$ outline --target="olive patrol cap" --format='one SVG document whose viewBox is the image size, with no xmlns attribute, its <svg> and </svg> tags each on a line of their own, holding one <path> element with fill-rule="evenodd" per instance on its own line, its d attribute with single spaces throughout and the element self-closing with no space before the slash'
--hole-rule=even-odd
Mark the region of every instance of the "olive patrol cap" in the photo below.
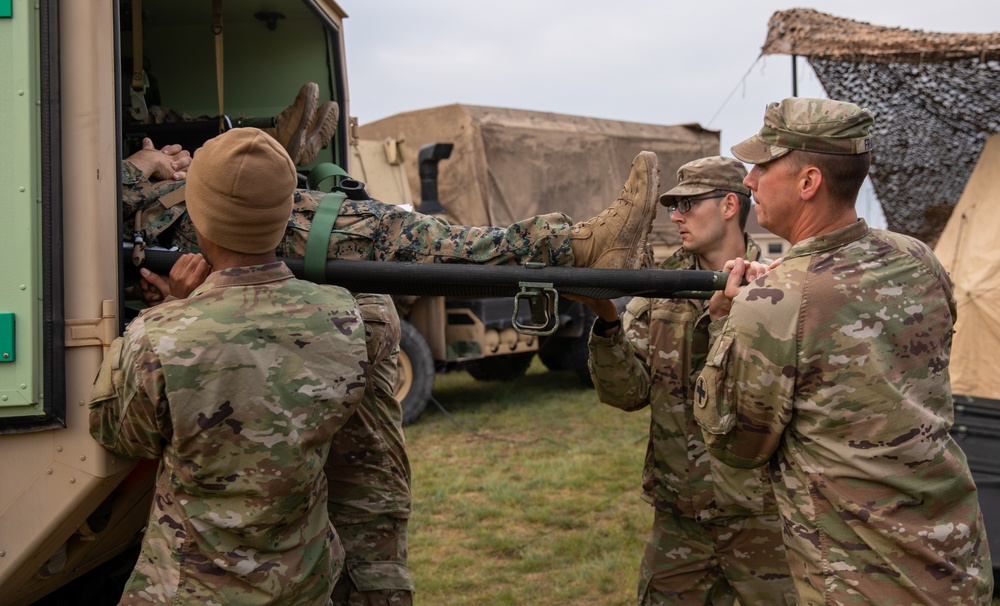
<svg viewBox="0 0 1000 606">
<path fill-rule="evenodd" d="M 669 206 L 674 203 L 672 198 L 694 196 L 711 192 L 717 190 L 723 190 L 750 195 L 750 190 L 743 183 L 743 179 L 747 176 L 747 172 L 743 164 L 735 159 L 722 156 L 713 156 L 692 161 L 681 166 L 677 173 L 678 184 L 668 191 L 660 195 L 659 199 L 661 204 Z"/>
<path fill-rule="evenodd" d="M 867 109 L 861 108 L 854 104 L 835 100 L 791 97 L 777 103 L 772 103 L 766 108 L 763 126 L 758 134 L 732 147 L 731 151 L 735 157 L 746 163 L 761 164 L 777 159 L 792 150 L 799 150 L 826 154 L 855 155 L 871 151 L 873 144 L 870 129 L 874 122 L 874 115 Z"/>
<path fill-rule="evenodd" d="M 193 223 L 200 233 L 224 248 L 246 254 L 260 254 L 274 251 L 284 234 L 291 213 L 293 194 L 297 181 L 295 166 L 284 148 L 273 138 L 256 128 L 234 128 L 208 141 L 196 151 L 188 171 L 186 187 L 186 204 Z"/>
</svg>

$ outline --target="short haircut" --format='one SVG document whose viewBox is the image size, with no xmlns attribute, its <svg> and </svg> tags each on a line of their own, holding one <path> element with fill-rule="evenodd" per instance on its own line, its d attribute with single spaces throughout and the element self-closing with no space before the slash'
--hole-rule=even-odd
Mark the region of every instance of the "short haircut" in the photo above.
<svg viewBox="0 0 1000 606">
<path fill-rule="evenodd" d="M 746 225 L 751 207 L 751 201 L 750 196 L 740 192 L 732 192 L 737 196 L 739 203 L 739 224 L 741 231 L 746 232 Z"/>
<path fill-rule="evenodd" d="M 846 207 L 853 207 L 856 201 L 860 189 L 869 172 L 871 161 L 871 152 L 853 155 L 843 154 L 830 154 L 796 150 L 792 150 L 788 155 L 790 159 L 792 170 L 800 170 L 807 166 L 814 166 L 819 169 L 823 176 L 828 191 L 833 200 Z"/>
</svg>

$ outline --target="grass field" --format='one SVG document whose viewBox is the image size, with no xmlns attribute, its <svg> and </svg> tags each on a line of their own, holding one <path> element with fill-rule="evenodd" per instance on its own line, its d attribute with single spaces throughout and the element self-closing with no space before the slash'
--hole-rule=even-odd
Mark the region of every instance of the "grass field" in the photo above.
<svg viewBox="0 0 1000 606">
<path fill-rule="evenodd" d="M 441 413 L 432 402 L 421 420 L 405 429 L 413 474 L 414 511 L 410 524 L 410 568 L 417 590 L 416 601 L 420 606 L 479 605 L 562 605 L 613 606 L 634 604 L 639 562 L 652 519 L 652 508 L 639 498 L 642 465 L 648 433 L 648 411 L 626 413 L 599 403 L 593 390 L 583 388 L 572 373 L 550 373 L 536 360 L 526 376 L 512 383 L 480 383 L 464 372 L 438 376 L 434 396 L 449 413 Z"/>
<path fill-rule="evenodd" d="M 583 388 L 572 373 L 549 373 L 537 360 L 524 378 L 510 383 L 480 383 L 464 372 L 438 376 L 435 397 L 454 419 L 430 405 L 421 420 L 405 430 L 413 474 L 414 511 L 410 526 L 410 564 L 420 604 L 626 605 L 634 603 L 639 562 L 652 518 L 652 508 L 638 497 L 649 420 L 648 412 L 625 413 L 599 403 L 593 390 Z"/>
</svg>

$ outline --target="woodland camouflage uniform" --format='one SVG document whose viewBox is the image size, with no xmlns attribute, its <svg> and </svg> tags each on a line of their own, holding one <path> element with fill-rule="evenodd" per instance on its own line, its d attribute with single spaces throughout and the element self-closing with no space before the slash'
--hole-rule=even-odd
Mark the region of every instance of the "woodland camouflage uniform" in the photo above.
<svg viewBox="0 0 1000 606">
<path fill-rule="evenodd" d="M 343 203 L 330 240 L 328 258 L 356 260 L 420 261 L 523 264 L 532 260 L 555 266 L 574 264 L 570 245 L 570 220 L 561 213 L 543 215 L 517 223 L 507 228 L 455 227 L 438 218 L 406 211 L 395 205 L 369 200 L 359 201 L 348 199 Z M 123 211 L 126 241 L 133 241 L 135 231 L 141 232 L 147 245 L 199 252 L 194 230 L 183 200 L 183 182 L 171 181 L 149 182 L 136 167 L 126 160 L 123 164 Z M 278 257 L 303 257 L 312 220 L 320 201 L 326 194 L 316 191 L 295 189 L 293 209 L 285 234 L 277 250 Z"/>
<path fill-rule="evenodd" d="M 795 243 L 777 268 L 742 289 L 733 301 L 730 315 L 712 323 L 713 344 L 697 386 L 695 413 L 712 454 L 738 468 L 769 465 L 784 526 L 786 548 L 800 604 L 989 604 L 993 586 L 992 567 L 976 490 L 964 454 L 949 433 L 954 413 L 948 371 L 952 331 L 956 316 L 951 281 L 929 248 L 913 238 L 870 228 L 863 220 Z M 732 149 L 744 161 L 762 165 L 796 149 L 825 153 L 858 154 L 870 150 L 871 113 L 841 101 L 793 99 L 769 106 L 761 133 Z"/>
<path fill-rule="evenodd" d="M 629 176 L 618 198 L 603 213 L 587 221 L 574 224 L 562 212 L 540 215 L 503 227 L 452 226 L 441 219 L 373 200 L 345 200 L 336 219 L 328 249 L 329 259 L 524 265 L 535 261 L 551 266 L 603 267 L 637 269 L 650 260 L 647 239 L 655 216 L 659 169 L 655 154 L 643 150 L 634 159 Z M 199 252 L 195 233 L 185 206 L 184 181 L 150 182 L 135 165 L 127 160 L 122 162 L 124 240 L 190 252 Z M 296 188 L 293 195 L 293 209 L 276 254 L 280 257 L 303 257 L 312 221 L 324 193 Z"/>
<path fill-rule="evenodd" d="M 746 606 L 792 603 L 794 597 L 772 487 L 766 470 L 734 470 L 709 454 L 693 414 L 694 386 L 706 358 L 709 342 L 707 300 L 687 299 L 632 298 L 624 313 L 622 329 L 609 337 L 590 335 L 590 369 L 600 401 L 627 411 L 651 409 L 650 433 L 643 476 L 643 498 L 656 508 L 652 535 L 647 545 L 640 572 L 639 604 L 731 604 L 737 595 Z M 659 270 L 698 269 L 696 256 L 681 249 L 660 264 Z M 748 236 L 746 259 L 760 260 L 760 247 Z"/>
</svg>

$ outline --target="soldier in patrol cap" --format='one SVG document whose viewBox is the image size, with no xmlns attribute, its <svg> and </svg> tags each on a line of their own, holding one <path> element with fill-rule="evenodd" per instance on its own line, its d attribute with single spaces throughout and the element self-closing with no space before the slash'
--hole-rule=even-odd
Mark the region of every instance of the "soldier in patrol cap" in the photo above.
<svg viewBox="0 0 1000 606">
<path fill-rule="evenodd" d="M 707 300 L 635 298 L 630 301 L 621 319 L 612 301 L 586 301 L 599 316 L 590 338 L 590 370 L 600 401 L 626 411 L 649 410 L 651 419 L 645 466 L 642 480 L 643 498 L 655 507 L 653 526 L 641 563 L 638 599 L 640 605 L 670 604 L 695 605 L 732 603 L 735 597 L 743 604 L 794 604 L 793 584 L 785 558 L 780 523 L 770 482 L 766 469 L 742 470 L 732 468 L 711 457 L 693 415 L 694 387 L 707 353 L 709 338 Z M 744 232 L 750 208 L 750 191 L 742 182 L 747 173 L 742 163 L 732 158 L 713 156 L 689 162 L 678 169 L 677 185 L 659 197 L 681 235 L 682 247 L 659 265 L 659 269 L 690 269 L 719 270 L 736 255 L 755 262 L 762 258 L 758 244 Z"/>
<path fill-rule="evenodd" d="M 823 99 L 790 98 L 768 106 L 760 133 L 731 148 L 735 157 L 754 165 L 744 182 L 753 192 L 761 225 L 793 243 L 782 263 L 761 277 L 751 271 L 749 286 L 738 288 L 748 265 L 740 258 L 729 263 L 732 273 L 724 295 L 733 301 L 727 317 L 713 312 L 713 343 L 696 388 L 695 413 L 712 454 L 740 469 L 769 465 L 785 533 L 786 550 L 800 604 L 989 604 L 993 590 L 992 567 L 976 490 L 964 454 L 948 433 L 954 417 L 948 370 L 952 329 L 957 314 L 950 280 L 929 247 L 905 235 L 870 228 L 855 214 L 855 200 L 871 163 L 873 114 L 853 104 Z"/>
<path fill-rule="evenodd" d="M 365 390 L 367 359 L 364 324 L 352 295 L 344 289 L 297 280 L 274 253 L 287 225 L 296 181 L 295 167 L 282 145 L 258 129 L 235 129 L 208 141 L 196 154 L 188 172 L 188 208 L 204 255 L 186 255 L 171 272 L 170 293 L 184 298 L 168 300 L 141 313 L 112 345 L 95 383 L 91 404 L 91 432 L 100 443 L 118 454 L 159 460 L 154 496 L 138 561 L 123 593 L 121 604 L 269 604 L 326 605 L 344 563 L 344 551 L 327 514 L 327 485 L 324 469 L 332 439 L 352 415 Z"/>
</svg>

